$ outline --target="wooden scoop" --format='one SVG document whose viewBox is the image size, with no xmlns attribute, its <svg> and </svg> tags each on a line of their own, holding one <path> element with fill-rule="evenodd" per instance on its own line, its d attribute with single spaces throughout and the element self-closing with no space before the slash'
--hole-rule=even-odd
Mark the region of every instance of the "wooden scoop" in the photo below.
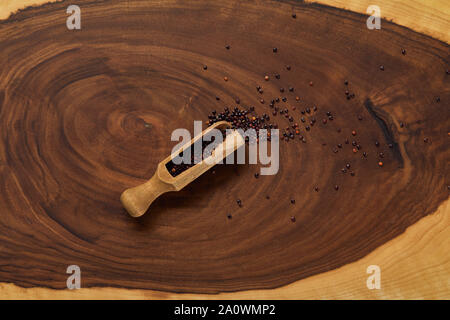
<svg viewBox="0 0 450 320">
<path fill-rule="evenodd" d="M 225 121 L 221 121 L 216 123 L 202 132 L 158 164 L 157 169 L 152 178 L 145 183 L 133 188 L 128 189 L 123 192 L 120 199 L 124 207 L 131 216 L 136 217 L 142 216 L 147 210 L 153 201 L 162 194 L 171 191 L 179 191 L 223 159 L 245 144 L 245 142 L 241 134 L 234 130 L 228 135 L 224 141 L 215 148 L 210 156 L 174 177 L 168 171 L 166 164 L 170 162 L 184 150 L 190 148 L 193 143 L 213 129 L 226 129 L 231 127 L 230 123 Z"/>
</svg>

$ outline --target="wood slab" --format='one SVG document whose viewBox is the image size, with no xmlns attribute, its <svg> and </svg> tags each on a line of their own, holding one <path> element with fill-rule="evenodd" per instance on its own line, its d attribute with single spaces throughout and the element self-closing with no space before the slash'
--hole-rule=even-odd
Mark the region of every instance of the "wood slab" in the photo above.
<svg viewBox="0 0 450 320">
<path fill-rule="evenodd" d="M 83 9 L 83 29 L 76 33 L 65 29 L 65 2 L 23 11 L 0 24 L 0 56 L 5 62 L 0 79 L 0 132 L 1 220 L 0 281 L 23 287 L 65 288 L 65 267 L 77 263 L 83 270 L 83 287 L 114 287 L 196 293 L 209 293 L 274 288 L 345 266 L 361 258 L 400 235 L 415 222 L 435 211 L 448 198 L 449 128 L 448 44 L 385 21 L 381 31 L 366 30 L 364 16 L 320 5 L 291 2 L 256 1 L 251 3 L 230 0 L 224 3 L 167 1 L 159 4 L 142 1 L 80 2 Z M 295 93 L 285 93 L 290 111 L 299 123 L 302 108 L 317 105 L 316 119 L 321 120 L 329 110 L 335 120 L 318 124 L 306 133 L 307 143 L 292 141 L 281 145 L 281 168 L 277 176 L 254 178 L 255 166 L 223 166 L 180 193 L 163 196 L 142 219 L 131 221 L 119 204 L 120 192 L 149 178 L 162 158 L 169 154 L 173 144 L 169 140 L 171 130 L 181 127 L 192 128 L 192 120 L 205 120 L 211 110 L 235 105 L 234 98 L 239 97 L 242 105 L 255 105 L 257 113 L 271 112 L 267 104 L 260 104 L 255 85 L 264 84 L 264 99 L 280 96 L 279 87 L 295 86 Z M 355 99 L 345 99 L 343 79 L 348 79 Z M 281 73 L 281 79 L 264 82 L 264 74 Z M 346 138 L 363 146 L 355 155 Z M 272 119 L 284 127 L 290 123 L 278 115 Z M 348 162 L 356 176 L 340 172 Z M 237 197 L 243 200 L 243 208 L 236 206 Z M 226 219 L 230 211 L 234 219 Z"/>
</svg>

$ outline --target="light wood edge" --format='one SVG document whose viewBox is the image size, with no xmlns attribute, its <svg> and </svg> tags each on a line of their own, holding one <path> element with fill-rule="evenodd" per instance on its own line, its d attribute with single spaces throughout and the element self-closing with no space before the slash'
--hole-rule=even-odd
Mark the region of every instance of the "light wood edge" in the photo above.
<svg viewBox="0 0 450 320">
<path fill-rule="evenodd" d="M 36 6 L 47 3 L 54 2 L 58 2 L 63 0 L 0 0 L 0 19 L 7 19 L 11 14 L 16 12 L 21 9 L 23 9 L 30 6 Z"/>
<path fill-rule="evenodd" d="M 348 10 L 364 14 L 367 14 L 367 8 L 372 5 L 377 5 L 380 9 L 381 17 L 394 22 L 399 25 L 407 27 L 417 32 L 431 36 L 447 43 L 450 43 L 450 1 L 446 0 L 306 0 L 306 2 L 314 2 Z"/>
<path fill-rule="evenodd" d="M 219 294 L 215 295 L 199 294 L 179 294 L 148 290 L 135 290 L 116 288 L 82 288 L 78 290 L 56 290 L 44 288 L 23 288 L 7 283 L 0 283 L 0 299 L 7 299 L 186 299 L 318 299 L 450 299 L 450 257 L 449 253 L 450 243 L 450 200 L 448 199 L 431 215 L 427 216 L 407 229 L 402 235 L 384 244 L 362 259 L 332 271 L 310 277 L 276 289 L 268 290 L 253 290 Z M 366 270 L 369 265 L 378 265 L 381 270 L 381 289 L 369 290 L 366 286 L 367 277 Z"/>
<path fill-rule="evenodd" d="M 83 288 L 79 290 L 55 290 L 43 288 L 23 288 L 7 283 L 0 283 L 0 299 L 450 299 L 450 269 L 448 252 L 450 235 L 449 227 L 450 203 L 447 199 L 435 213 L 426 217 L 407 229 L 405 233 L 375 250 L 363 259 L 335 270 L 311 277 L 274 290 L 262 290 L 244 291 L 214 295 L 178 294 L 147 290 L 133 290 L 113 288 Z M 450 39 L 449 29 L 450 3 L 446 0 L 378 0 L 374 1 L 360 0 L 320 0 L 316 2 L 365 14 L 368 6 L 374 4 L 380 7 L 382 17 L 409 28 L 449 43 Z M 37 5 L 56 1 L 36 0 L 0 0 L 0 19 L 6 19 L 11 13 L 31 5 Z M 366 278 L 365 269 L 373 263 L 381 267 L 382 286 L 381 290 L 368 290 L 365 285 Z"/>
</svg>

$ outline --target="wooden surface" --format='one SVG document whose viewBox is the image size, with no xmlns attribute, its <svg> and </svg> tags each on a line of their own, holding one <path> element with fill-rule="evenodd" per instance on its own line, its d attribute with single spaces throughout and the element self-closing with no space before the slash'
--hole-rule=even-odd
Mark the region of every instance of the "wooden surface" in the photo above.
<svg viewBox="0 0 450 320">
<path fill-rule="evenodd" d="M 126 16 L 116 14 L 126 9 L 117 2 L 108 12 L 118 20 L 114 27 L 107 23 L 100 4 L 83 7 L 85 29 L 79 34 L 68 34 L 63 25 L 44 24 L 45 20 L 65 19 L 64 4 L 24 12 L 0 27 L 2 52 L 9 61 L 1 76 L 3 129 L 1 154 L 2 198 L 6 211 L 1 215 L 5 245 L 0 249 L 10 266 L 0 269 L 0 282 L 13 282 L 2 286 L 2 296 L 20 295 L 45 297 L 68 294 L 48 289 L 21 289 L 15 286 L 65 287 L 65 265 L 78 263 L 83 271 L 83 286 L 112 286 L 202 293 L 272 288 L 314 275 L 279 289 L 236 292 L 227 297 L 248 296 L 290 298 L 345 298 L 448 297 L 448 246 L 437 247 L 448 233 L 448 205 L 441 205 L 440 212 L 424 218 L 404 233 L 405 229 L 433 211 L 448 198 L 448 75 L 448 45 L 385 22 L 381 32 L 371 33 L 365 27 L 365 17 L 324 7 L 289 3 L 257 2 L 250 4 L 229 1 L 219 7 L 165 2 L 163 9 L 129 1 Z M 158 204 L 157 213 L 135 225 L 119 210 L 117 192 L 144 178 L 171 147 L 162 137 L 169 137 L 172 129 L 206 116 L 211 109 L 231 103 L 239 95 L 243 104 L 255 104 L 258 112 L 267 112 L 254 89 L 265 72 L 281 72 L 281 81 L 266 85 L 265 98 L 277 95 L 278 86 L 293 85 L 302 96 L 298 109 L 317 102 L 321 118 L 326 110 L 336 115 L 334 122 L 311 129 L 306 146 L 294 141 L 281 147 L 282 166 L 278 176 L 261 178 L 251 192 L 245 186 L 254 179 L 250 168 L 220 168 L 214 178 L 204 179 L 183 195 L 168 198 Z M 116 289 L 85 289 L 75 294 L 85 297 L 174 297 L 171 293 Z M 370 292 L 365 287 L 365 263 L 374 256 L 390 280 L 382 291 Z M 357 138 L 368 154 L 367 161 L 349 151 L 349 147 L 335 154 L 330 149 L 346 137 L 352 140 L 351 129 L 358 132 Z M 169 12 L 177 12 L 197 22 L 172 31 Z M 383 168 L 378 167 L 374 139 L 380 140 L 385 155 Z M 357 98 L 346 102 L 342 81 L 347 77 Z M 90 193 L 91 186 L 107 180 L 111 185 L 95 196 Z M 357 176 L 342 175 L 339 168 L 351 161 Z M 406 254 L 393 266 L 387 257 L 403 250 Z M 130 159 L 128 149 L 137 143 L 143 152 Z M 212 20 L 216 24 L 216 33 L 199 32 Z M 420 268 L 410 271 L 409 259 L 421 258 Z M 45 28 L 39 43 L 30 34 L 38 28 Z M 115 38 L 121 31 L 126 30 L 127 47 Z M 186 200 L 192 192 L 206 190 L 203 197 Z M 20 272 L 14 264 L 31 266 L 34 272 Z M 407 271 L 419 282 L 397 279 Z M 25 38 L 33 49 L 13 47 Z M 105 44 L 95 36 L 97 29 L 104 31 Z M 243 199 L 244 209 L 237 209 L 235 197 Z M 236 217 L 226 222 L 226 212 L 232 210 Z M 285 63 L 293 65 L 293 72 L 282 71 Z M 330 287 L 329 278 L 338 276 L 337 284 Z M 151 30 L 152 38 L 139 39 L 147 34 L 141 30 Z M 216 249 L 208 257 L 203 246 Z M 213 99 L 218 92 L 223 96 L 220 104 Z M 230 83 L 223 84 L 223 74 L 229 74 Z M 256 37 L 241 30 L 255 29 Z M 281 50 L 276 56 L 271 51 L 273 45 Z M 201 67 L 204 62 L 210 65 L 206 74 Z M 291 215 L 298 217 L 295 225 L 288 220 Z M 328 36 L 331 25 L 338 36 Z M 230 42 L 233 48 L 227 52 L 223 46 Z M 296 198 L 295 207 L 288 202 L 291 196 Z M 315 184 L 320 186 L 319 194 L 312 191 Z M 289 17 L 294 6 L 297 19 Z M 268 23 L 269 11 L 276 24 Z M 34 227 L 23 230 L 24 221 Z M 400 47 L 408 50 L 405 57 L 400 52 Z M 187 251 L 191 260 L 178 253 Z M 393 150 L 385 145 L 392 139 Z M 150 133 L 143 124 L 151 124 Z M 280 124 L 288 122 L 279 117 Z"/>
<path fill-rule="evenodd" d="M 450 9 L 450 3 L 446 0 L 377 0 L 376 2 L 369 0 L 320 0 L 316 1 L 310 0 L 306 0 L 307 3 L 319 3 L 334 7 L 341 8 L 355 12 L 366 14 L 367 8 L 371 5 L 378 5 L 381 10 L 381 16 L 386 19 L 400 25 L 405 26 L 419 32 L 447 42 L 450 41 L 449 23 Z M 62 0 L 0 0 L 0 19 L 6 19 L 11 13 L 29 6 L 36 6 L 45 3 L 56 2 Z"/>
<path fill-rule="evenodd" d="M 307 278 L 273 290 L 254 290 L 229 293 L 222 293 L 217 295 L 185 294 L 179 294 L 147 290 L 134 290 L 111 288 L 86 288 L 78 290 L 55 290 L 43 288 L 21 288 L 12 284 L 0 284 L 0 291 L 4 299 L 12 299 L 19 297 L 26 299 L 143 299 L 292 299 L 450 299 L 448 277 L 450 265 L 448 253 L 450 217 L 450 202 L 446 201 L 435 213 L 424 218 L 412 226 L 402 235 L 378 248 L 367 256 L 358 261 L 329 272 Z M 366 268 L 374 264 L 379 265 L 381 269 L 381 290 L 368 290 L 366 286 L 367 275 Z"/>
</svg>

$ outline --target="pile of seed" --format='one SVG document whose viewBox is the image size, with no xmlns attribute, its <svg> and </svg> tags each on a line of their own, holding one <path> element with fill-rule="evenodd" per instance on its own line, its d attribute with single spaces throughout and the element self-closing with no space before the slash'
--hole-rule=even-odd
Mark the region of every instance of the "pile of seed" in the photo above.
<svg viewBox="0 0 450 320">
<path fill-rule="evenodd" d="M 256 88 L 260 104 L 269 107 L 267 110 L 273 119 L 277 118 L 281 121 L 284 117 L 288 125 L 284 128 L 280 127 L 280 138 L 287 142 L 294 140 L 306 143 L 306 137 L 308 133 L 313 131 L 313 127 L 324 128 L 328 126 L 330 122 L 334 120 L 336 116 L 329 111 L 318 111 L 318 107 L 314 104 L 300 109 L 298 106 L 302 99 L 298 96 L 288 102 L 288 98 L 284 95 L 290 94 L 297 90 L 292 86 L 279 87 L 280 95 L 266 101 L 263 97 L 264 89 L 262 85 L 257 85 Z M 260 116 L 256 115 L 254 107 L 237 107 L 231 108 L 225 107 L 223 112 L 212 111 L 205 123 L 210 126 L 219 121 L 227 121 L 231 123 L 233 129 L 255 129 L 256 133 L 255 139 L 250 139 L 250 144 L 254 141 L 258 143 L 259 130 L 264 129 L 278 129 L 278 124 L 270 122 L 271 118 L 266 112 Z M 346 151 L 357 155 L 361 154 L 361 159 L 367 159 L 369 156 L 358 139 L 356 130 L 352 130 L 351 132 L 347 132 L 347 136 L 341 142 L 331 146 L 330 151 L 336 154 L 340 151 Z M 346 98 L 350 103 L 357 95 L 351 90 L 348 79 L 343 81 L 344 86 L 343 90 Z M 279 72 L 265 73 L 261 79 L 263 83 L 280 80 L 282 76 Z M 340 171 L 344 174 L 348 172 L 351 176 L 355 176 L 354 166 L 350 163 L 345 163 Z M 384 166 L 383 160 L 384 156 L 383 150 L 378 150 L 374 156 L 380 168 Z M 271 49 L 274 54 L 278 54 L 279 50 L 276 46 Z M 287 72 L 291 71 L 291 65 L 284 65 Z M 340 189 L 339 185 L 334 185 L 330 186 L 337 191 Z M 235 98 L 236 105 L 241 105 L 240 98 Z M 362 121 L 364 116 L 357 114 L 357 120 Z M 380 149 L 381 145 L 378 141 L 374 141 L 376 147 Z M 395 148 L 393 144 L 389 142 L 388 146 L 390 149 Z M 313 81 L 308 81 L 311 88 L 315 85 Z M 239 198 L 237 201 L 239 207 L 242 207 L 242 203 Z M 406 56 L 406 50 L 402 48 L 401 54 Z M 385 67 L 380 64 L 379 69 L 384 72 Z M 314 191 L 319 193 L 319 187 L 315 186 Z M 402 122 L 400 122 L 400 129 L 406 125 Z M 226 50 L 231 49 L 230 45 L 225 45 Z M 292 216 L 290 221 L 295 222 L 295 216 Z M 322 142 L 322 146 L 327 146 L 327 142 Z M 291 204 L 295 204 L 295 200 L 291 198 Z M 341 133 L 342 131 L 339 127 L 336 132 Z M 296 14 L 294 12 L 291 17 L 296 18 Z M 224 77 L 224 81 L 229 81 L 228 77 Z M 429 139 L 425 138 L 423 142 L 427 143 Z M 259 173 L 255 173 L 255 178 L 259 177 Z M 220 99 L 217 95 L 215 100 L 219 101 Z M 250 138 L 246 137 L 246 141 L 248 142 Z M 350 148 L 343 147 L 348 144 Z M 450 74 L 449 69 L 445 73 Z M 266 138 L 270 141 L 270 135 Z M 231 213 L 227 216 L 231 219 Z M 440 101 L 438 96 L 436 102 Z M 203 70 L 207 70 L 206 65 Z M 271 197 L 266 196 L 267 200 Z"/>
<path fill-rule="evenodd" d="M 231 123 L 231 129 L 241 129 L 245 131 L 248 129 L 254 129 L 256 136 L 251 135 L 245 137 L 246 142 L 254 143 L 255 142 L 259 142 L 259 132 L 262 128 L 268 130 L 267 136 L 262 137 L 269 141 L 271 140 L 270 129 L 277 129 L 278 127 L 276 124 L 270 123 L 270 116 L 265 113 L 260 116 L 256 114 L 253 107 L 244 108 L 240 108 L 236 106 L 231 110 L 227 107 L 225 107 L 223 112 L 218 112 L 214 110 L 211 113 L 208 117 L 207 125 L 210 126 L 217 122 L 222 121 L 227 121 Z"/>
</svg>

